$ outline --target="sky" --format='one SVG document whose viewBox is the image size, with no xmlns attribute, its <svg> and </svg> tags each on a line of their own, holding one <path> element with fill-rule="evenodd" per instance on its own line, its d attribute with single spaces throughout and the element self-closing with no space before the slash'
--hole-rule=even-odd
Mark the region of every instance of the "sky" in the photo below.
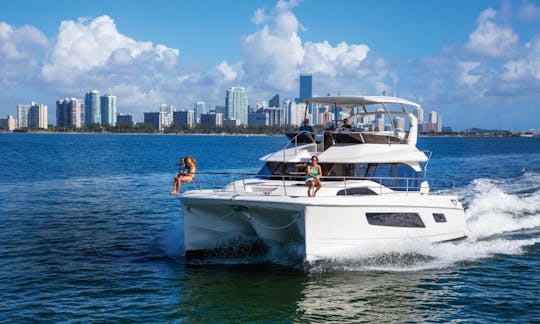
<svg viewBox="0 0 540 324">
<path fill-rule="evenodd" d="M 281 100 L 299 97 L 299 74 L 313 74 L 313 95 L 393 95 L 420 103 L 426 112 L 437 111 L 443 118 L 443 124 L 459 131 L 473 127 L 514 130 L 540 129 L 540 1 L 520 0 L 509 1 L 467 0 L 360 0 L 294 0 L 284 1 L 248 0 L 151 1 L 111 0 L 78 1 L 70 0 L 19 0 L 0 2 L 0 118 L 16 114 L 16 105 L 35 102 L 49 105 L 49 123 L 55 123 L 55 100 L 70 97 L 84 99 L 84 94 L 94 89 L 117 96 L 117 112 L 134 114 L 137 121 L 141 121 L 144 111 L 157 111 L 161 103 L 172 104 L 180 108 L 192 108 L 197 100 L 212 105 L 224 105 L 226 90 L 232 86 L 246 87 L 250 107 L 279 93 Z"/>
</svg>

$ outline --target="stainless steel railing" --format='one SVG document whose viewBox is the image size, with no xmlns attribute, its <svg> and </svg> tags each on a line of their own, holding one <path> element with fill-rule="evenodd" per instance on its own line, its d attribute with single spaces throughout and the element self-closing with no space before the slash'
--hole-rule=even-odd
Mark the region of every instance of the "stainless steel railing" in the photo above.
<svg viewBox="0 0 540 324">
<path fill-rule="evenodd" d="M 305 175 L 262 175 L 251 173 L 232 173 L 209 172 L 205 173 L 197 173 L 192 183 L 182 184 L 183 190 L 202 190 L 206 189 L 217 190 L 222 190 L 229 185 L 228 191 L 232 191 L 236 194 L 252 191 L 254 186 L 258 191 L 266 194 L 273 193 L 280 186 L 283 190 L 274 194 L 287 196 L 291 186 L 297 186 L 305 181 Z M 451 190 L 455 190 L 455 181 L 450 179 L 436 179 L 405 177 L 366 177 L 344 176 L 324 176 L 320 178 L 324 187 L 332 188 L 336 190 L 345 190 L 343 194 L 347 195 L 347 190 L 351 190 L 359 185 L 370 190 L 379 195 L 394 193 L 411 192 L 420 192 L 424 181 L 429 182 L 429 191 Z M 248 185 L 252 187 L 248 191 Z M 245 181 L 250 180 L 249 184 Z"/>
</svg>

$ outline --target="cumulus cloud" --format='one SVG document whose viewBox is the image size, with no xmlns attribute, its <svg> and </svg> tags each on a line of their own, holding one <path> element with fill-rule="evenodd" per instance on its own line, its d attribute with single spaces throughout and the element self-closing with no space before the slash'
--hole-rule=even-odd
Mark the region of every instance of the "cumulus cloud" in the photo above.
<svg viewBox="0 0 540 324">
<path fill-rule="evenodd" d="M 463 85 L 473 85 L 477 83 L 480 78 L 480 76 L 474 72 L 475 68 L 479 67 L 480 63 L 481 62 L 459 62 L 458 65 L 459 69 L 461 72 L 459 79 L 459 83 Z"/>
<path fill-rule="evenodd" d="M 511 81 L 522 80 L 526 81 L 533 80 L 540 81 L 540 39 L 537 39 L 526 46 L 526 54 L 519 59 L 507 61 L 504 65 L 504 71 L 501 76 L 503 80 Z"/>
<path fill-rule="evenodd" d="M 217 66 L 218 70 L 223 74 L 223 78 L 227 81 L 232 81 L 237 77 L 238 73 L 224 60 Z"/>
<path fill-rule="evenodd" d="M 305 29 L 291 10 L 298 5 L 299 1 L 278 1 L 271 15 L 264 14 L 265 19 L 268 23 L 259 30 L 245 37 L 242 44 L 243 60 L 243 70 L 251 85 L 251 90 L 261 94 L 265 88 L 269 93 L 273 90 L 278 91 L 292 92 L 298 88 L 298 77 L 300 73 L 311 73 L 315 75 L 321 88 L 341 89 L 339 77 L 347 75 L 353 77 L 366 74 L 366 68 L 361 66 L 366 59 L 370 49 L 366 44 L 349 44 L 345 42 L 341 42 L 335 46 L 324 40 L 320 42 L 309 41 L 303 42 L 299 34 Z M 254 17 L 262 17 L 262 13 L 259 8 L 255 13 Z M 257 23 L 263 19 L 256 19 Z M 337 78 L 331 81 L 330 78 Z"/>
<path fill-rule="evenodd" d="M 105 15 L 92 20 L 82 19 L 75 21 L 63 21 L 60 25 L 59 32 L 51 52 L 41 70 L 42 76 L 48 82 L 73 82 L 75 78 L 83 77 L 96 70 L 102 71 L 112 67 L 133 65 L 133 73 L 137 74 L 136 69 L 149 64 L 155 66 L 161 65 L 165 68 L 170 68 L 177 63 L 179 53 L 178 49 L 171 49 L 163 45 L 153 46 L 152 42 L 137 41 L 122 34 L 118 31 L 114 22 L 109 16 Z"/>
<path fill-rule="evenodd" d="M 39 68 L 39 58 L 44 56 L 48 43 L 48 41 L 44 34 L 34 27 L 30 26 L 25 26 L 18 28 L 12 26 L 4 22 L 0 22 L 0 82 L 5 85 L 16 83 L 17 80 L 28 80 L 35 74 L 35 70 Z"/>
<path fill-rule="evenodd" d="M 478 24 L 476 30 L 469 35 L 469 41 L 466 45 L 467 49 L 476 54 L 495 58 L 500 57 L 507 57 L 514 52 L 519 41 L 518 37 L 511 28 L 497 25 L 494 21 L 497 15 L 496 11 L 490 8 L 481 13 L 478 19 Z"/>
</svg>

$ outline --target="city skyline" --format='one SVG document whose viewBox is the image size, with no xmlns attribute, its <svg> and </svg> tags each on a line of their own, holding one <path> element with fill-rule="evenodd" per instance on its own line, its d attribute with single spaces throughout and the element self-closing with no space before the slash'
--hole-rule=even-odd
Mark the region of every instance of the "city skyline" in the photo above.
<svg viewBox="0 0 540 324">
<path fill-rule="evenodd" d="M 250 103 L 267 100 L 277 93 L 282 100 L 298 98 L 299 74 L 312 74 L 313 95 L 380 95 L 384 92 L 414 101 L 444 116 L 444 124 L 459 130 L 474 127 L 517 130 L 538 128 L 540 115 L 540 5 L 531 1 L 411 1 L 401 3 L 394 1 L 336 1 L 329 5 L 323 2 L 291 1 L 210 2 L 194 3 L 159 1 L 148 3 L 133 3 L 125 1 L 80 3 L 61 0 L 50 3 L 32 0 L 28 6 L 10 2 L 0 2 L 0 118 L 15 114 L 17 105 L 35 101 L 53 107 L 56 100 L 98 89 L 104 93 L 114 93 L 118 98 L 118 112 L 133 113 L 140 121 L 143 113 L 164 102 L 186 108 L 200 101 L 220 106 L 229 87 L 245 87 Z M 54 120 L 54 109 L 49 109 L 49 120 Z"/>
</svg>

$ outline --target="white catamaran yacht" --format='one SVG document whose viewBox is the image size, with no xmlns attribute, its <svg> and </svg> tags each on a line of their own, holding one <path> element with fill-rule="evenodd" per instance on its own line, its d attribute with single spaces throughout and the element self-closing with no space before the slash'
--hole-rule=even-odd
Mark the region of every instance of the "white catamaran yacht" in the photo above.
<svg viewBox="0 0 540 324">
<path fill-rule="evenodd" d="M 466 227 L 463 208 L 456 195 L 438 194 L 430 186 L 426 171 L 431 152 L 416 148 L 418 127 L 417 118 L 408 110 L 421 107 L 417 104 L 400 98 L 383 96 L 333 97 L 312 97 L 305 101 L 306 111 L 333 108 L 337 115 L 338 110 L 349 112 L 348 122 L 357 126 L 358 131 L 336 128 L 317 134 L 309 132 L 286 133 L 290 141 L 285 148 L 260 158 L 265 164 L 257 175 L 227 175 L 231 180 L 221 188 L 189 190 L 181 194 L 184 222 L 186 259 L 194 259 L 208 257 L 237 257 L 254 246 L 260 247 L 291 244 L 300 246 L 306 263 L 337 258 L 374 244 L 399 244 L 404 240 L 423 240 L 429 242 L 444 242 L 466 238 Z M 322 187 L 315 197 L 308 197 L 305 182 L 305 166 L 316 155 L 322 168 Z M 224 174 L 197 174 L 195 184 L 200 184 L 201 179 L 210 177 L 223 178 Z M 454 185 L 450 180 L 444 190 Z"/>
</svg>

